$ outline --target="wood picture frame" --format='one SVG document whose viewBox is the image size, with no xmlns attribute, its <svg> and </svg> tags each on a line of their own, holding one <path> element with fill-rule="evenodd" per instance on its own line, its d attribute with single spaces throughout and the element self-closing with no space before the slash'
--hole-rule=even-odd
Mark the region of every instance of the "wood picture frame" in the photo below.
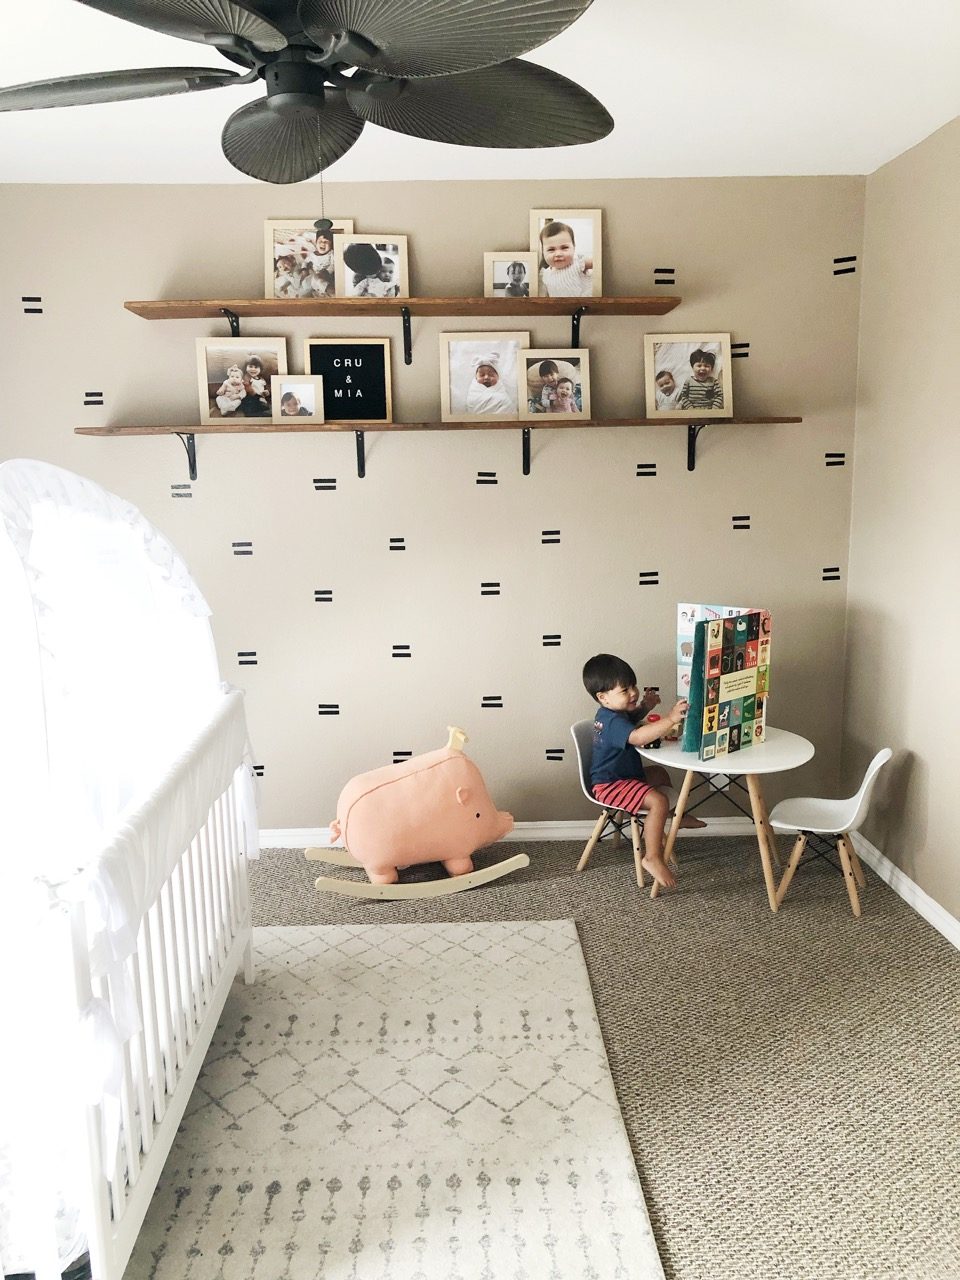
<svg viewBox="0 0 960 1280">
<path fill-rule="evenodd" d="M 296 429 L 299 425 L 324 424 L 323 379 L 319 374 L 277 374 L 271 378 L 272 420 L 275 425 L 286 425 L 291 429 Z"/>
<path fill-rule="evenodd" d="M 534 251 L 484 251 L 484 281 L 483 296 L 500 298 L 515 297 L 536 297 L 539 293 L 538 257 Z M 517 267 L 522 267 L 522 275 Z"/>
<path fill-rule="evenodd" d="M 335 284 L 337 296 L 346 297 L 392 298 L 409 296 L 408 239 L 405 234 L 380 232 L 366 233 L 346 233 L 337 237 L 335 244 Z"/>
<path fill-rule="evenodd" d="M 520 390 L 520 419 L 546 425 L 552 417 L 566 422 L 590 419 L 591 411 L 590 400 L 589 351 L 582 348 L 534 349 L 521 350 L 518 355 L 518 383 Z"/>
<path fill-rule="evenodd" d="M 602 296 L 602 211 L 598 209 L 567 209 L 554 207 L 530 210 L 530 249 L 537 255 L 539 296 Z M 544 231 L 553 224 L 566 229 L 542 238 Z"/>
<path fill-rule="evenodd" d="M 201 424 L 216 425 L 228 420 L 241 422 L 253 419 L 272 421 L 271 379 L 274 375 L 286 373 L 286 339 L 282 337 L 261 337 L 231 338 L 200 338 L 196 339 L 198 384 Z M 234 368 L 240 371 L 239 385 L 234 372 Z"/>
<path fill-rule="evenodd" d="M 647 418 L 695 419 L 728 418 L 733 416 L 730 333 L 726 333 L 644 334 L 644 380 Z M 694 358 L 701 352 L 705 358 L 694 366 Z"/>
<path fill-rule="evenodd" d="M 390 338 L 341 338 L 311 337 L 304 340 L 304 368 L 307 373 L 322 376 L 324 419 L 327 423 L 392 423 L 392 396 Z"/>
<path fill-rule="evenodd" d="M 354 232 L 354 219 L 330 219 L 332 226 L 329 249 L 318 246 L 317 237 L 324 234 L 317 231 L 313 218 L 267 219 L 264 224 L 264 298 L 289 298 L 335 296 L 334 245 L 339 234 Z"/>
<path fill-rule="evenodd" d="M 440 333 L 440 355 L 441 422 L 517 421 L 520 411 L 517 355 L 529 346 L 530 332 L 482 332 Z"/>
</svg>

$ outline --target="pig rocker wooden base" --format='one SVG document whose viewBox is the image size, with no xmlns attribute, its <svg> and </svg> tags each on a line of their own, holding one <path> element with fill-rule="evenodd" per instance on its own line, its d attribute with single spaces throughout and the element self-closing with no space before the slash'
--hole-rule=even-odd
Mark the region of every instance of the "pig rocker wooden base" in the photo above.
<svg viewBox="0 0 960 1280">
<path fill-rule="evenodd" d="M 382 900 L 423 898 L 445 896 L 485 884 L 529 865 L 528 855 L 520 854 L 501 861 L 489 867 L 469 873 L 419 883 L 401 884 L 378 884 L 321 876 L 314 882 L 317 890 L 358 898 Z M 320 847 L 305 849 L 306 859 L 347 867 L 363 867 L 360 863 L 344 850 Z"/>
</svg>

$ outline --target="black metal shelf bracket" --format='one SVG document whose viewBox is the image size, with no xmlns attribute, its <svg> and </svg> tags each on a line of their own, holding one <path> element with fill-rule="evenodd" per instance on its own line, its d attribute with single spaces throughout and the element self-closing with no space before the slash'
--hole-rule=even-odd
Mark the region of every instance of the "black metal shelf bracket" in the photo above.
<svg viewBox="0 0 960 1280">
<path fill-rule="evenodd" d="M 409 307 L 405 306 L 401 309 L 404 357 L 404 363 L 409 366 L 412 362 L 412 348 L 411 315 Z"/>
<path fill-rule="evenodd" d="M 221 314 L 225 316 L 228 321 L 232 337 L 240 337 L 240 333 L 239 324 L 240 318 L 238 314 L 230 309 L 226 308 L 220 308 Z"/>
<path fill-rule="evenodd" d="M 696 462 L 696 449 L 697 439 L 701 430 L 708 424 L 701 423 L 699 424 L 688 424 L 687 451 L 687 469 L 690 473 L 695 470 Z"/>
<path fill-rule="evenodd" d="M 189 479 L 193 481 L 197 480 L 197 470 L 195 437 L 194 433 L 183 433 L 177 432 L 176 434 L 183 444 L 187 454 L 189 473 Z"/>
<path fill-rule="evenodd" d="M 530 474 L 531 456 L 531 429 L 528 427 L 522 427 L 522 471 L 525 476 Z"/>
<path fill-rule="evenodd" d="M 580 323 L 582 316 L 586 314 L 588 310 L 588 306 L 580 306 L 573 311 L 572 316 L 571 348 L 579 348 L 580 342 Z"/>
<path fill-rule="evenodd" d="M 355 431 L 357 464 L 357 470 L 358 478 L 365 478 L 365 447 L 364 432 L 360 430 Z"/>
</svg>

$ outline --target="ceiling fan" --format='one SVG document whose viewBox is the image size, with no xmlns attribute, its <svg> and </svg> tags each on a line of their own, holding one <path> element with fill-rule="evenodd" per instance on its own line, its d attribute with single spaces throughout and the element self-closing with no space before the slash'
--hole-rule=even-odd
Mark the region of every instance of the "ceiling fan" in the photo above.
<svg viewBox="0 0 960 1280">
<path fill-rule="evenodd" d="M 266 96 L 235 111 L 225 123 L 221 141 L 225 156 L 237 170 L 266 183 L 290 183 L 305 180 L 329 167 L 353 146 L 367 122 L 404 134 L 447 143 L 488 148 L 556 147 L 597 141 L 612 130 L 613 118 L 591 94 L 567 78 L 518 57 L 560 33 L 586 11 L 593 0 L 256 0 L 76 0 L 89 7 L 161 33 L 212 45 L 244 72 L 212 68 L 156 68 L 86 74 L 0 88 L 0 111 L 10 111 L 91 104 L 192 92 L 264 80 Z"/>
</svg>

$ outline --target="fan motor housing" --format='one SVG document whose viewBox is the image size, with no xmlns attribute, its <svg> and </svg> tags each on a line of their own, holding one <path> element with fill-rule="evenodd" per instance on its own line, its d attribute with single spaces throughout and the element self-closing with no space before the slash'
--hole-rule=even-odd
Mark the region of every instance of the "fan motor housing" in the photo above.
<svg viewBox="0 0 960 1280">
<path fill-rule="evenodd" d="M 263 70 L 263 76 L 267 91 L 267 103 L 270 108 L 285 116 L 316 112 L 324 104 L 324 74 L 320 68 L 304 60 L 289 60 L 281 58 L 265 66 Z"/>
</svg>

